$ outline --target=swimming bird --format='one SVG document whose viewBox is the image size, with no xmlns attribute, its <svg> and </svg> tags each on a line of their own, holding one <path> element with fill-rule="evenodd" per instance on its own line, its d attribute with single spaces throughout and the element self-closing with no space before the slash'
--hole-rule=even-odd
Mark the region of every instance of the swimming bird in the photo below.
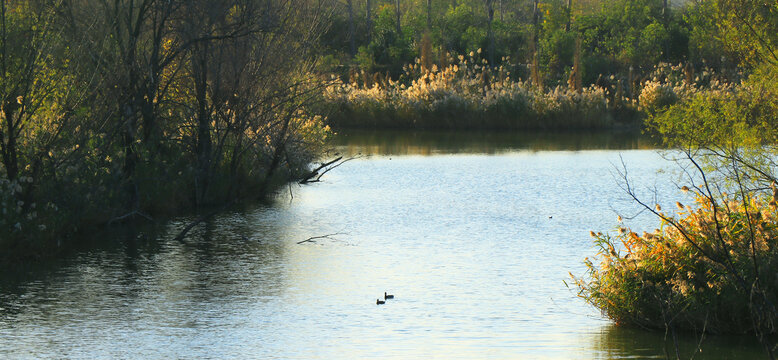
<svg viewBox="0 0 778 360">
<path fill-rule="evenodd" d="M 385 292 L 384 295 L 385 300 L 388 299 L 393 299 L 394 297 L 394 295 L 388 294 Z"/>
<path fill-rule="evenodd" d="M 385 304 L 385 301 L 378 299 L 376 301 L 377 306 L 378 305 Z"/>
</svg>

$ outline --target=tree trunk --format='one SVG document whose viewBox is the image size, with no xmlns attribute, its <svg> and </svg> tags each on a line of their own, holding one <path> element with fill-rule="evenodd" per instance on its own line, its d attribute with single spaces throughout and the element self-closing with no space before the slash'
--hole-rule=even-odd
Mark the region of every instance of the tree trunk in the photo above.
<svg viewBox="0 0 778 360">
<path fill-rule="evenodd" d="M 573 12 L 572 7 L 573 1 L 571 0 L 567 0 L 567 6 L 566 10 L 567 14 L 567 22 L 565 27 L 565 31 L 568 32 L 570 31 L 571 27 Z"/>
<path fill-rule="evenodd" d="M 396 32 L 398 37 L 400 37 L 402 33 L 401 24 L 401 23 L 400 0 L 395 0 L 396 23 Z"/>
<path fill-rule="evenodd" d="M 492 28 L 493 16 L 494 18 L 493 0 L 486 0 L 487 13 L 488 19 L 488 27 L 487 27 L 489 42 L 488 56 L 489 66 L 494 66 L 495 62 L 494 61 L 495 43 L 494 36 Z"/>
<path fill-rule="evenodd" d="M 209 182 L 210 162 L 212 149 L 211 128 L 211 118 L 208 106 L 207 92 L 208 82 L 208 57 L 209 45 L 207 41 L 195 47 L 194 57 L 192 60 L 192 65 L 195 88 L 195 93 L 198 117 L 197 121 L 198 127 L 197 136 L 196 151 L 198 160 L 196 177 L 197 175 L 196 204 L 202 203 L 207 194 Z"/>
<path fill-rule="evenodd" d="M 128 197 L 127 209 L 139 209 L 139 194 L 137 185 L 135 182 L 135 171 L 138 159 L 135 149 L 135 134 L 137 126 L 136 114 L 134 105 L 130 102 L 134 101 L 132 99 L 127 103 L 121 105 L 122 122 L 123 124 L 121 132 L 122 148 L 124 152 L 124 159 L 122 169 L 123 177 L 126 182 L 126 186 L 125 190 Z"/>
<path fill-rule="evenodd" d="M 367 28 L 368 42 L 372 42 L 372 15 L 371 0 L 366 0 L 366 18 Z"/>
<path fill-rule="evenodd" d="M 427 0 L 427 29 L 429 32 L 432 28 L 431 19 L 431 11 L 432 9 L 431 0 Z"/>
<path fill-rule="evenodd" d="M 662 13 L 665 21 L 667 21 L 668 15 L 668 0 L 663 0 L 663 8 Z"/>
<path fill-rule="evenodd" d="M 285 151 L 287 138 L 287 134 L 291 118 L 291 114 L 288 114 L 285 119 L 277 139 L 272 159 L 265 177 L 260 189 L 260 195 L 264 196 L 269 189 L 270 182 L 280 163 L 282 156 Z"/>
<path fill-rule="evenodd" d="M 350 52 L 352 59 L 356 55 L 355 32 L 354 20 L 353 11 L 353 0 L 347 0 L 347 7 L 349 22 L 349 34 L 350 48 Z"/>
<path fill-rule="evenodd" d="M 2 153 L 2 157 L 3 165 L 5 166 L 8 179 L 12 181 L 16 179 L 18 175 L 18 157 L 17 153 L 15 123 L 13 120 L 14 115 L 12 110 L 8 109 L 10 108 L 9 104 L 11 100 L 7 100 L 4 106 L 5 120 L 7 129 L 5 135 L 0 128 L 0 150 Z M 3 138 L 7 136 L 7 140 Z"/>
</svg>

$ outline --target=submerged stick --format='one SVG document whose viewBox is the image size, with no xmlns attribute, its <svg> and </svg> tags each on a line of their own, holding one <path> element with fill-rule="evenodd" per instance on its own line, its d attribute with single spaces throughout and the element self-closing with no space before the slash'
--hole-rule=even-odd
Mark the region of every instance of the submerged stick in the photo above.
<svg viewBox="0 0 778 360">
<path fill-rule="evenodd" d="M 210 218 L 223 211 L 232 205 L 235 201 L 231 201 L 227 203 L 208 213 L 201 216 L 193 221 L 182 230 L 173 240 L 182 241 L 189 231 L 197 225 L 202 222 Z"/>
<path fill-rule="evenodd" d="M 298 182 L 300 184 L 305 184 L 317 182 L 320 182 L 320 179 L 328 172 L 349 161 L 359 158 L 358 156 L 345 159 L 341 156 L 326 163 L 323 163 Z M 322 170 L 325 170 L 320 173 L 318 173 Z"/>
<path fill-rule="evenodd" d="M 302 244 L 308 242 L 315 242 L 314 240 L 318 239 L 322 239 L 326 238 L 327 239 L 331 239 L 332 236 L 340 235 L 344 234 L 340 232 L 337 233 L 330 234 L 324 235 L 311 237 L 307 239 L 297 242 L 297 244 Z"/>
</svg>

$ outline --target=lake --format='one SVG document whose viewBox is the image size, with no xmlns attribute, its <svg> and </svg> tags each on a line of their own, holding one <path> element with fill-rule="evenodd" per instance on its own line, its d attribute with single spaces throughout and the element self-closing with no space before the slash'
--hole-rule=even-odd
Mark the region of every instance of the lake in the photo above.
<svg viewBox="0 0 778 360">
<path fill-rule="evenodd" d="M 355 158 L 323 176 L 321 183 L 283 188 L 272 202 L 222 213 L 194 228 L 182 242 L 173 237 L 195 217 L 186 216 L 137 229 L 115 228 L 97 233 L 56 262 L 0 274 L 0 358 L 242 358 L 283 359 L 444 358 L 609 359 L 662 358 L 675 352 L 665 334 L 615 326 L 568 288 L 569 274 L 584 275 L 583 259 L 597 253 L 588 232 L 615 230 L 617 213 L 633 218 L 626 222 L 637 232 L 655 229 L 659 221 L 641 212 L 619 187 L 618 169 L 623 161 L 634 183 L 650 198 L 655 187 L 661 203 L 689 202 L 672 181 L 679 177 L 645 137 L 627 133 L 594 133 L 544 134 L 364 132 L 352 131 L 337 135 L 334 152 Z M 750 338 L 708 336 L 694 359 L 743 359 L 764 357 L 760 346 Z M 690 358 L 700 338 L 691 334 L 680 337 L 681 358 Z M 386 291 L 397 296 L 379 307 L 375 302 Z"/>
</svg>

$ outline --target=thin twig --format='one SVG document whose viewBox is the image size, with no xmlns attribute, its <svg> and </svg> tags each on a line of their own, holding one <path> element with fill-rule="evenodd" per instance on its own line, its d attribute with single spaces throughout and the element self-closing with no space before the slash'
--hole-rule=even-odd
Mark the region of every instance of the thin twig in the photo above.
<svg viewBox="0 0 778 360">
<path fill-rule="evenodd" d="M 338 233 L 334 233 L 325 235 L 310 237 L 304 240 L 297 242 L 297 244 L 302 244 L 308 242 L 315 242 L 315 240 L 320 239 L 332 239 L 332 236 L 341 235 L 346 234 L 341 232 L 336 232 Z"/>
<path fill-rule="evenodd" d="M 210 218 L 223 211 L 232 205 L 235 201 L 231 201 L 217 208 L 212 211 L 201 216 L 193 221 L 182 230 L 174 239 L 174 240 L 178 241 L 182 241 L 189 231 L 197 225 L 202 222 Z"/>
</svg>

